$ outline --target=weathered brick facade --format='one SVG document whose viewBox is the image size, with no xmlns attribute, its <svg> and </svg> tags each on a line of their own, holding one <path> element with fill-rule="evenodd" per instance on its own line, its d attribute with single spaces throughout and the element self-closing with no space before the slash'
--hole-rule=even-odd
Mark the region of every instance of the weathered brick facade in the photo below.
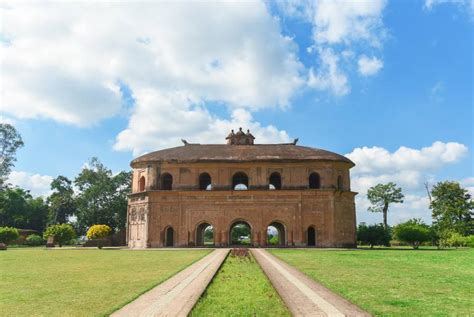
<svg viewBox="0 0 474 317">
<path fill-rule="evenodd" d="M 187 143 L 181 147 L 150 153 L 132 161 L 133 173 L 133 188 L 129 200 L 127 234 L 128 245 L 133 248 L 173 246 L 194 246 L 202 244 L 203 224 L 212 225 L 214 233 L 214 245 L 227 247 L 231 228 L 235 223 L 244 222 L 251 227 L 251 243 L 256 246 L 265 246 L 267 239 L 267 227 L 271 224 L 278 227 L 282 236 L 281 245 L 287 246 L 354 247 L 356 242 L 355 229 L 356 224 L 354 199 L 355 193 L 350 191 L 350 168 L 355 165 L 346 158 L 331 152 L 303 147 L 292 144 L 266 145 L 253 145 L 253 139 L 248 144 L 236 139 L 232 144 L 230 139 L 228 145 L 192 145 Z M 233 179 L 239 173 L 247 176 L 247 190 L 233 190 Z M 206 189 L 202 184 L 204 172 L 209 177 L 211 186 Z M 275 181 L 275 174 L 278 178 L 277 189 L 271 191 L 268 184 Z M 317 173 L 317 183 L 310 185 L 311 173 Z M 167 187 L 171 178 L 171 190 Z"/>
</svg>

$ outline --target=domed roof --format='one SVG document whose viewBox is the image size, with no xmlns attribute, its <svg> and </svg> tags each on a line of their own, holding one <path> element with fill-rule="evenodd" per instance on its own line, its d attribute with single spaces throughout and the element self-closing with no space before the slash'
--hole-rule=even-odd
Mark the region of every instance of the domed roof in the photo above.
<svg viewBox="0 0 474 317">
<path fill-rule="evenodd" d="M 299 146 L 293 143 L 287 144 L 263 144 L 241 145 L 217 144 L 193 144 L 185 142 L 185 145 L 177 147 L 160 150 L 143 155 L 133 160 L 130 164 L 133 166 L 138 163 L 149 162 L 178 162 L 182 163 L 205 162 L 285 162 L 312 161 L 334 161 L 348 163 L 351 167 L 355 165 L 351 160 L 341 155 L 328 151 L 320 149 L 303 146 Z"/>
</svg>

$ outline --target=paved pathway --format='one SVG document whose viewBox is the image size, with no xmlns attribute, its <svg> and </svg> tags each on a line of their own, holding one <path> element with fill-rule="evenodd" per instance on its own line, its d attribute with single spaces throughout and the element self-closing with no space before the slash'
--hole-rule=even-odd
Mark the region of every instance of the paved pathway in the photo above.
<svg viewBox="0 0 474 317">
<path fill-rule="evenodd" d="M 369 316 L 371 315 L 313 280 L 298 270 L 262 249 L 251 249 L 252 253 L 293 315 L 294 316 L 338 316 Z"/>
<path fill-rule="evenodd" d="M 230 249 L 216 249 L 208 255 L 154 288 L 133 301 L 111 315 L 115 317 L 130 316 L 138 316 L 142 317 L 149 316 L 187 316 L 208 285 L 226 257 Z"/>
</svg>

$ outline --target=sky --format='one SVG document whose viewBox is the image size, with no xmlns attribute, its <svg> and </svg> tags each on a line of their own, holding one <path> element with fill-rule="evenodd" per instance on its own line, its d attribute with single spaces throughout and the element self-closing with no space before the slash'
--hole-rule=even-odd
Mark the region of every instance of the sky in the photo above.
<svg viewBox="0 0 474 317">
<path fill-rule="evenodd" d="M 424 184 L 431 186 L 442 180 L 457 181 L 474 193 L 473 58 L 474 0 L 384 1 L 321 0 L 317 1 L 176 2 L 8 2 L 0 1 L 0 121 L 14 124 L 26 144 L 18 152 L 16 165 L 9 178 L 10 183 L 29 189 L 34 196 L 48 195 L 50 181 L 59 175 L 74 178 L 91 157 L 97 157 L 114 171 L 128 170 L 130 161 L 140 154 L 182 144 L 181 139 L 203 143 L 223 143 L 230 129 L 250 129 L 259 143 L 277 143 L 299 138 L 299 144 L 328 150 L 345 155 L 357 164 L 351 171 L 351 187 L 356 193 L 357 222 L 380 223 L 383 215 L 368 212 L 367 190 L 370 186 L 391 181 L 402 187 L 405 201 L 390 208 L 389 223 L 394 224 L 415 217 L 431 223 L 431 214 Z"/>
</svg>

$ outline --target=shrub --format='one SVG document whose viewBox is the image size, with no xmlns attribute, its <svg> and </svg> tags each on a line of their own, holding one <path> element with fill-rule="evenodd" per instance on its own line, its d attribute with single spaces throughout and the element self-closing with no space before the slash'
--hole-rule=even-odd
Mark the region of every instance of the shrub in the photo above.
<svg viewBox="0 0 474 317">
<path fill-rule="evenodd" d="M 431 234 L 429 226 L 425 224 L 419 219 L 413 219 L 398 225 L 394 228 L 394 234 L 398 240 L 405 242 L 410 245 L 415 249 L 418 249 L 419 245 L 424 242 L 431 240 Z"/>
<path fill-rule="evenodd" d="M 19 233 L 17 229 L 12 227 L 0 227 L 0 243 L 7 245 L 12 241 L 13 241 L 19 238 Z"/>
<path fill-rule="evenodd" d="M 391 236 L 390 229 L 385 227 L 381 224 L 372 225 L 368 226 L 364 225 L 359 225 L 357 232 L 357 240 L 362 244 L 370 245 L 372 249 L 374 245 L 380 245 L 389 246 L 390 244 Z"/>
<path fill-rule="evenodd" d="M 92 240 L 95 239 L 99 239 L 97 240 L 103 239 L 108 236 L 109 236 L 112 231 L 112 229 L 107 225 L 92 225 L 88 230 L 86 234 L 87 238 Z M 102 248 L 102 244 L 98 240 L 98 248 Z"/>
<path fill-rule="evenodd" d="M 474 248 L 474 235 L 469 235 L 471 236 L 467 236 L 466 239 L 467 241 L 466 246 L 471 247 L 469 248 Z"/>
<path fill-rule="evenodd" d="M 455 232 L 453 232 L 449 238 L 447 240 L 447 244 L 449 247 L 453 247 L 457 248 L 458 247 L 462 247 L 467 245 L 469 241 L 467 236 L 463 236 L 459 233 Z"/>
<path fill-rule="evenodd" d="M 73 228 L 70 224 L 55 224 L 57 225 L 52 225 L 48 227 L 45 231 L 43 235 L 44 239 L 48 239 L 48 237 L 53 236 L 56 243 L 57 242 L 58 243 L 60 247 L 70 241 L 74 238 L 75 238 L 75 232 Z"/>
<path fill-rule="evenodd" d="M 40 236 L 36 234 L 30 234 L 26 239 L 25 244 L 31 246 L 38 246 L 43 244 L 43 238 Z"/>
</svg>

